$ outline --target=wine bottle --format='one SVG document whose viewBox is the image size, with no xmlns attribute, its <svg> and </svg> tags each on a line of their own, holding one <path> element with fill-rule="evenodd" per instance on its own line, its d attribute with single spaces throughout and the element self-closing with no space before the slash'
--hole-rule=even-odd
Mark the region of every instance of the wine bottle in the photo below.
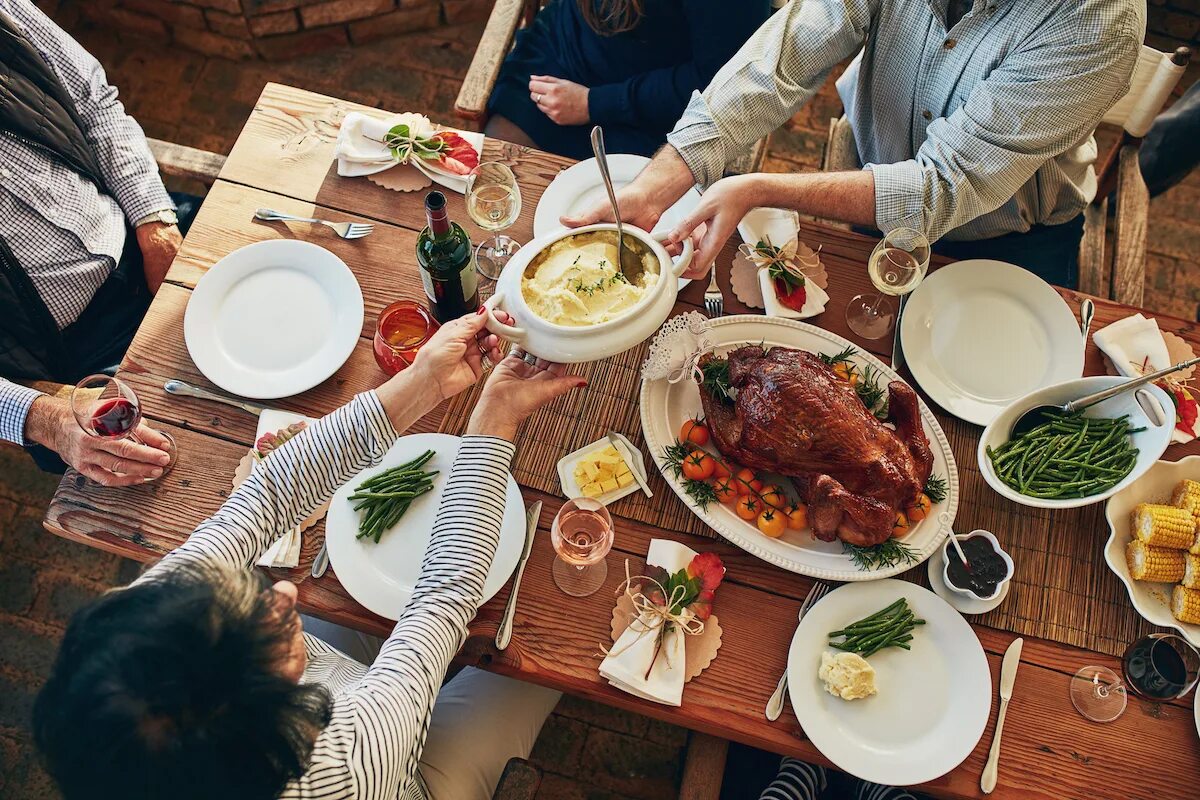
<svg viewBox="0 0 1200 800">
<path fill-rule="evenodd" d="M 439 190 L 428 193 L 425 202 L 427 225 L 419 234 L 416 250 L 423 283 L 434 317 L 442 324 L 474 311 L 479 307 L 478 282 L 474 261 L 472 244 L 467 234 L 459 224 L 450 221 L 447 214 L 445 197 Z"/>
</svg>

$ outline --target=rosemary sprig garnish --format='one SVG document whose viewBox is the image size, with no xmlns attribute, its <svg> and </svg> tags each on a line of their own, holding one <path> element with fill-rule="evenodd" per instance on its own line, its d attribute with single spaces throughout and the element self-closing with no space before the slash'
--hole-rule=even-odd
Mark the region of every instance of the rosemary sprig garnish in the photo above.
<svg viewBox="0 0 1200 800">
<path fill-rule="evenodd" d="M 943 477 L 931 474 L 927 480 L 923 490 L 934 505 L 944 501 L 948 493 L 948 487 L 947 480 Z"/>
<path fill-rule="evenodd" d="M 857 355 L 857 350 L 853 346 L 849 346 L 835 355 L 820 353 L 816 354 L 827 366 L 832 367 L 839 363 L 843 363 L 850 365 L 854 356 Z"/>
<path fill-rule="evenodd" d="M 676 479 L 680 481 L 685 491 L 702 510 L 707 510 L 709 504 L 718 500 L 714 487 L 706 481 L 687 478 L 683 476 L 682 467 L 683 462 L 695 450 L 694 446 L 676 440 L 673 444 L 664 447 L 664 463 Z"/>
<path fill-rule="evenodd" d="M 711 396 L 726 403 L 733 403 L 729 381 L 729 365 L 726 359 L 711 359 L 701 367 L 703 378 L 701 382 L 701 389 L 708 392 Z"/>
<path fill-rule="evenodd" d="M 872 571 L 892 567 L 898 564 L 915 564 L 917 560 L 917 553 L 911 546 L 892 538 L 882 543 L 867 547 L 855 545 L 842 541 L 843 553 L 849 556 L 857 568 L 864 571 Z"/>
<path fill-rule="evenodd" d="M 879 371 L 867 364 L 859 373 L 859 379 L 854 388 L 860 399 L 868 410 L 872 411 L 877 418 L 884 420 L 887 416 L 887 405 L 884 401 L 887 392 L 879 383 Z"/>
</svg>

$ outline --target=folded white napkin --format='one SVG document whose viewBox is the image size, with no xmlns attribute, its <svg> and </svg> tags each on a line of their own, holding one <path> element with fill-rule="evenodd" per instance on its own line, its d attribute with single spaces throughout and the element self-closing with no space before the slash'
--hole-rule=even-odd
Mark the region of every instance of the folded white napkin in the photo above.
<svg viewBox="0 0 1200 800">
<path fill-rule="evenodd" d="M 1138 313 L 1115 322 L 1093 333 L 1093 341 L 1109 358 L 1118 372 L 1126 377 L 1135 377 L 1170 366 L 1168 351 L 1156 320 Z"/>
<path fill-rule="evenodd" d="M 338 164 L 338 174 L 344 177 L 358 177 L 377 173 L 398 165 L 383 140 L 389 130 L 395 126 L 403 123 L 418 128 L 429 126 L 433 130 L 426 117 L 413 113 L 396 114 L 382 119 L 351 111 L 343 119 L 335 145 L 335 154 Z M 458 193 L 466 193 L 466 177 L 442 171 L 419 158 L 412 158 L 409 163 L 440 185 Z M 484 134 L 454 129 L 482 155 Z"/>
<path fill-rule="evenodd" d="M 758 272 L 759 285 L 762 293 L 765 312 L 768 316 L 772 316 L 793 319 L 802 319 L 814 316 L 824 311 L 825 307 L 829 300 L 828 294 L 812 280 L 806 280 L 805 285 L 806 299 L 802 310 L 797 311 L 780 303 L 777 296 L 767 268 L 760 268 Z"/>
<path fill-rule="evenodd" d="M 796 238 L 799 226 L 799 217 L 796 211 L 766 207 L 761 207 L 750 210 L 738 225 L 738 231 L 744 243 L 754 245 L 761 241 L 769 240 L 774 246 L 780 246 L 792 239 Z"/>
<path fill-rule="evenodd" d="M 292 568 L 298 566 L 302 540 L 302 526 L 297 526 L 285 532 L 267 549 L 257 562 L 258 565 L 267 567 Z M 310 424 L 316 420 L 300 414 L 272 409 L 264 409 L 260 416 L 255 438 L 257 443 L 258 438 L 269 432 L 276 432 L 296 422 L 305 421 Z"/>
<path fill-rule="evenodd" d="M 613 686 L 641 698 L 676 707 L 680 706 L 685 678 L 685 633 L 676 626 L 665 635 L 663 645 L 647 678 L 647 668 L 654 657 L 658 629 L 646 630 L 644 625 L 635 620 L 616 641 L 609 656 L 600 664 L 599 673 Z M 676 541 L 652 539 L 646 558 L 647 564 L 662 567 L 672 574 L 688 565 L 698 553 Z"/>
</svg>

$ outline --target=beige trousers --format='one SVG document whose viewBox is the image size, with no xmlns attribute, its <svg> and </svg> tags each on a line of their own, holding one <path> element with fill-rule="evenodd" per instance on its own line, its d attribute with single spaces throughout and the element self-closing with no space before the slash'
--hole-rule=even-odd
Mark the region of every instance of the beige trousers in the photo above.
<svg viewBox="0 0 1200 800">
<path fill-rule="evenodd" d="M 433 800 L 491 800 L 504 768 L 510 758 L 527 758 L 546 719 L 561 697 L 560 692 L 468 667 L 442 687 L 435 702 L 428 736 L 419 764 L 420 774 Z M 319 638 L 364 664 L 373 663 L 383 640 L 305 615 L 303 622 L 305 631 Z"/>
</svg>

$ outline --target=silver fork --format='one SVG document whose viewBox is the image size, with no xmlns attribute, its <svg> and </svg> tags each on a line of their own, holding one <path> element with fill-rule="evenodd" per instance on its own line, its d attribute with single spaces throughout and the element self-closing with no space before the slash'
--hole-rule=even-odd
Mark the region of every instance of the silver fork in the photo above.
<svg viewBox="0 0 1200 800">
<path fill-rule="evenodd" d="M 779 680 L 776 688 L 765 707 L 765 716 L 770 721 L 775 721 L 781 715 L 788 684 L 786 667 Z M 827 583 L 820 581 L 815 581 L 804 601 L 798 613 L 798 621 L 802 619 L 809 609 L 830 591 L 830 587 Z"/>
<path fill-rule="evenodd" d="M 704 307 L 706 312 L 710 318 L 721 317 L 724 312 L 723 296 L 719 289 L 717 282 L 717 272 L 716 265 L 713 264 L 710 271 L 710 278 L 709 283 L 704 295 Z"/>
<path fill-rule="evenodd" d="M 344 222 L 337 223 L 317 218 L 306 218 L 270 209 L 261 208 L 256 210 L 254 217 L 259 220 L 270 221 L 293 221 L 320 224 L 330 227 L 340 237 L 344 239 L 355 239 L 364 237 L 371 234 L 374 229 L 373 224 Z"/>
</svg>

